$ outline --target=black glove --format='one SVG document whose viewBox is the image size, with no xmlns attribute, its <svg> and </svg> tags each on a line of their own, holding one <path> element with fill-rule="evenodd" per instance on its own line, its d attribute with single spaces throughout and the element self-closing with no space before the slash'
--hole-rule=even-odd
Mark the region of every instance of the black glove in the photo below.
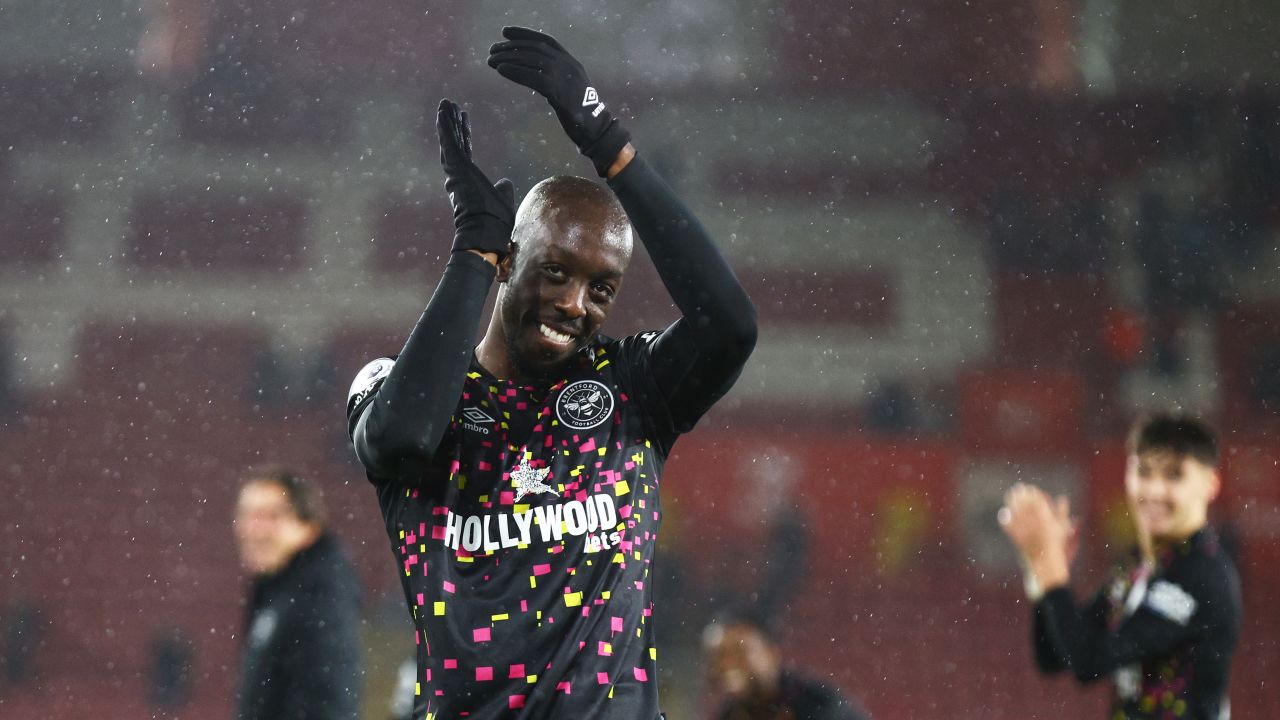
<svg viewBox="0 0 1280 720">
<path fill-rule="evenodd" d="M 503 27 L 502 34 L 507 40 L 491 45 L 488 63 L 503 76 L 544 96 L 549 102 L 566 133 L 584 155 L 591 160 L 600 176 L 604 178 L 619 153 L 630 140 L 630 135 L 605 108 L 582 65 L 552 37 L 525 27 Z"/>
<path fill-rule="evenodd" d="M 496 253 L 500 260 L 508 255 L 515 214 L 514 186 L 510 180 L 503 178 L 491 185 L 486 177 L 472 161 L 471 134 L 467 114 L 451 101 L 444 99 L 440 103 L 437 116 L 437 130 L 439 138 L 441 163 L 446 177 L 445 184 L 454 213 L 455 233 L 452 251 L 476 250 L 485 253 Z"/>
</svg>

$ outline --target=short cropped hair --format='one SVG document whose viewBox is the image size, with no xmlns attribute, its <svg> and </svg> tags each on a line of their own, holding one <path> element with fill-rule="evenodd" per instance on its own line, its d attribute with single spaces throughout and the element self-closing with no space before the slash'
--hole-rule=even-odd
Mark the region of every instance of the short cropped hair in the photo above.
<svg viewBox="0 0 1280 720">
<path fill-rule="evenodd" d="M 568 212 L 574 217 L 585 222 L 595 222 L 607 232 L 622 234 L 629 238 L 630 221 L 616 195 L 603 185 L 581 177 L 563 175 L 550 177 L 535 185 L 528 193 L 518 208 L 513 238 L 519 243 L 522 230 L 531 222 L 540 223 L 558 212 Z"/>
<path fill-rule="evenodd" d="M 1178 455 L 1191 457 L 1210 467 L 1217 467 L 1220 459 L 1218 441 L 1215 433 L 1206 423 L 1192 416 L 1157 413 L 1140 418 L 1132 427 L 1126 445 L 1129 454 L 1134 455 L 1152 451 L 1169 451 Z"/>
<path fill-rule="evenodd" d="M 776 640 L 777 630 L 775 622 L 755 605 L 740 602 L 733 602 L 714 614 L 709 625 L 724 627 L 742 626 L 753 628 L 771 642 Z"/>
<path fill-rule="evenodd" d="M 262 482 L 273 483 L 282 489 L 292 510 L 301 521 L 324 528 L 327 518 L 327 513 L 322 494 L 317 486 L 309 480 L 282 466 L 271 465 L 255 469 L 248 474 L 242 486 Z"/>
</svg>

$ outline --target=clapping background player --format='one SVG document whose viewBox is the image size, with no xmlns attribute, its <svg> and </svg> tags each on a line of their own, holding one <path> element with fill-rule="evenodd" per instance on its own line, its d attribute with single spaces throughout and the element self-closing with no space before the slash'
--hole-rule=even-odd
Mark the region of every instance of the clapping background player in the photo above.
<svg viewBox="0 0 1280 720">
<path fill-rule="evenodd" d="M 1089 606 L 1078 607 L 1069 588 L 1076 533 L 1066 498 L 1054 499 L 1035 485 L 1019 484 L 1009 490 L 998 520 L 1022 556 L 1029 600 L 1033 600 L 1033 642 L 1037 666 L 1045 673 L 1070 671 L 1083 683 L 1110 676 L 1115 690 L 1111 717 L 1136 718 L 1161 717 L 1216 719 L 1230 714 L 1227 687 L 1241 620 L 1240 586 L 1235 566 L 1207 521 L 1209 506 L 1221 492 L 1217 439 L 1208 427 L 1192 417 L 1157 415 L 1137 422 L 1130 433 L 1124 485 L 1138 540 L 1133 563 L 1097 592 Z"/>
</svg>

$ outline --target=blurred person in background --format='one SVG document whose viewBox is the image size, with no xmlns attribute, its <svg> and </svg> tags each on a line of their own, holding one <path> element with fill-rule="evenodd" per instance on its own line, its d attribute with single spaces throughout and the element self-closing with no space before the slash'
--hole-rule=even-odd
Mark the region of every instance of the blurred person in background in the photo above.
<svg viewBox="0 0 1280 720">
<path fill-rule="evenodd" d="M 869 717 L 859 704 L 848 699 L 835 689 L 797 671 L 783 668 L 780 652 L 768 622 L 757 612 L 734 608 L 704 628 L 703 638 L 706 666 L 713 682 L 724 698 L 722 705 L 712 716 L 715 720 L 865 720 Z"/>
<path fill-rule="evenodd" d="M 1066 497 L 1053 498 L 1035 485 L 1019 484 L 1008 490 L 998 521 L 1021 555 L 1028 595 L 1033 602 L 1033 641 L 1036 663 L 1043 673 L 1070 671 L 1083 683 L 1110 676 L 1115 687 L 1111 718 L 1176 718 L 1216 720 L 1230 716 L 1226 690 L 1241 623 L 1241 593 L 1237 571 L 1214 530 L 1207 525 L 1208 508 L 1220 491 L 1218 443 L 1212 430 L 1200 421 L 1186 416 L 1156 415 L 1137 422 L 1128 437 L 1125 489 L 1139 544 L 1132 565 L 1099 590 L 1087 607 L 1078 605 L 1068 585 L 1078 536 Z"/>
<path fill-rule="evenodd" d="M 236 715 L 237 720 L 348 720 L 358 717 L 362 672 L 360 641 L 360 594 L 356 572 L 337 538 L 325 528 L 325 510 L 317 487 L 289 471 L 272 468 L 251 473 L 241 488 L 235 511 L 234 527 L 242 565 L 253 578 L 247 602 L 244 643 Z"/>
<path fill-rule="evenodd" d="M 803 507 L 804 493 L 798 486 L 802 471 L 802 463 L 780 447 L 767 447 L 738 469 L 746 478 L 745 493 L 733 511 L 741 528 L 763 527 L 765 533 L 764 544 L 759 560 L 764 565 L 757 575 L 757 584 L 748 595 L 756 613 L 762 622 L 772 626 L 790 605 L 792 599 L 800 593 L 809 571 L 811 534 Z"/>
<path fill-rule="evenodd" d="M 553 37 L 510 26 L 490 51 L 489 64 L 503 76 L 544 96 L 567 134 L 609 187 L 580 178 L 554 177 L 535 186 L 516 212 L 510 181 L 491 183 L 472 161 L 469 120 L 455 103 L 441 101 L 437 121 L 446 186 L 456 215 L 453 251 L 434 295 L 397 358 L 377 359 L 360 372 L 351 388 L 347 414 L 355 450 L 376 490 L 418 636 L 415 717 L 651 719 L 659 718 L 651 568 L 660 517 L 659 478 L 671 446 L 733 385 L 755 344 L 755 308 L 701 224 L 635 149 L 578 62 Z M 615 340 L 598 334 L 617 296 L 631 253 L 634 226 L 682 317 L 667 329 Z M 487 294 L 496 278 L 500 286 L 493 314 L 478 346 L 473 342 Z"/>
</svg>

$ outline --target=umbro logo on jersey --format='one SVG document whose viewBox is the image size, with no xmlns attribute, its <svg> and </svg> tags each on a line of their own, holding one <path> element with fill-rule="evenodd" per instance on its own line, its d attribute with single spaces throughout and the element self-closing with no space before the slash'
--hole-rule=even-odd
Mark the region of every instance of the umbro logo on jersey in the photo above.
<svg viewBox="0 0 1280 720">
<path fill-rule="evenodd" d="M 491 424 L 495 422 L 493 418 L 478 408 L 474 407 L 468 407 L 462 412 L 464 420 L 463 424 L 464 428 L 483 434 L 490 434 L 490 429 L 482 426 L 485 424 Z"/>
</svg>

